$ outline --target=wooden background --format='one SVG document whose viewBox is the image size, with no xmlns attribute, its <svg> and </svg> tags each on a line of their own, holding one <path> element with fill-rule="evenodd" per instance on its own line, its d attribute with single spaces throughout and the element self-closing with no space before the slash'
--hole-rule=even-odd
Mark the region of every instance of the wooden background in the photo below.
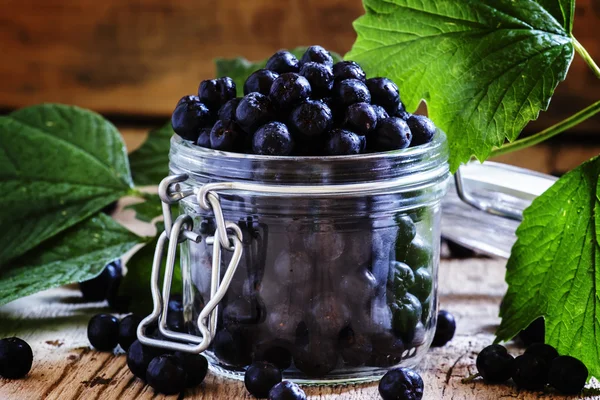
<svg viewBox="0 0 600 400">
<path fill-rule="evenodd" d="M 9 111 L 16 108 L 42 102 L 59 102 L 79 105 L 106 114 L 127 134 L 128 144 L 133 148 L 143 140 L 143 132 L 166 121 L 179 98 L 196 90 L 200 80 L 214 77 L 213 58 L 243 56 L 253 60 L 265 58 L 278 49 L 317 43 L 342 54 L 349 50 L 356 37 L 351 22 L 363 13 L 361 0 L 177 0 L 0 0 L 0 110 Z M 600 139 L 596 139 L 600 126 L 600 115 L 562 136 L 552 147 L 503 158 L 511 162 L 547 172 L 563 172 L 568 163 L 576 165 L 590 154 L 597 155 L 600 149 Z M 550 109 L 526 130 L 532 132 L 548 126 L 597 100 L 600 96 L 600 83 L 577 55 L 567 79 L 558 89 Z M 596 60 L 600 60 L 600 0 L 577 0 L 574 34 Z M 569 158 L 569 162 L 553 160 L 565 151 L 578 154 Z"/>
</svg>

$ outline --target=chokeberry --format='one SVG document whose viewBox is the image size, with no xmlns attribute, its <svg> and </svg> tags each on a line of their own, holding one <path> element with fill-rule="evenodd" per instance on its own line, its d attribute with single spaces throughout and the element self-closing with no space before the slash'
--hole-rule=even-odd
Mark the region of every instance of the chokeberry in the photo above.
<svg viewBox="0 0 600 400">
<path fill-rule="evenodd" d="M 379 383 L 378 389 L 383 400 L 420 400 L 423 396 L 424 387 L 423 380 L 417 372 L 409 368 L 397 368 L 389 371 L 383 376 Z"/>
<path fill-rule="evenodd" d="M 371 105 L 367 103 L 362 102 L 353 104 L 352 104 L 347 108 L 345 117 L 344 126 L 351 131 L 359 135 L 366 135 L 374 129 L 377 123 L 377 114 Z"/>
<path fill-rule="evenodd" d="M 347 107 L 352 104 L 361 102 L 370 103 L 371 97 L 367 87 L 362 81 L 355 79 L 347 79 L 335 84 L 333 88 L 333 94 L 337 104 L 342 107 Z"/>
<path fill-rule="evenodd" d="M 161 355 L 154 358 L 148 365 L 146 373 L 146 382 L 153 388 L 160 393 L 167 394 L 176 394 L 182 392 L 186 386 L 187 375 L 180 363 L 179 359 L 171 355 Z"/>
<path fill-rule="evenodd" d="M 390 117 L 377 123 L 375 134 L 373 135 L 374 143 L 374 148 L 380 151 L 386 151 L 406 148 L 410 145 L 412 138 L 412 134 L 406 122 L 400 118 L 394 117 Z"/>
<path fill-rule="evenodd" d="M 236 123 L 232 121 L 227 121 L 227 122 L 219 120 L 215 124 L 212 129 L 210 135 L 210 146 L 212 149 L 226 151 L 236 151 L 242 146 L 243 142 L 244 134 Z"/>
<path fill-rule="evenodd" d="M 91 345 L 98 350 L 103 351 L 112 351 L 117 346 L 119 339 L 119 320 L 114 316 L 107 314 L 98 314 L 91 318 L 88 324 L 87 331 L 88 338 Z"/>
<path fill-rule="evenodd" d="M 0 376 L 10 379 L 16 379 L 21 378 L 28 374 L 31 369 L 33 358 L 33 353 L 31 348 L 28 343 L 21 339 L 16 337 L 11 337 L 0 340 Z"/>
<path fill-rule="evenodd" d="M 289 124 L 291 129 L 295 132 L 307 138 L 319 136 L 330 129 L 333 124 L 333 119 L 332 112 L 326 104 L 320 101 L 310 100 L 306 100 L 294 108 L 290 116 L 290 120 Z"/>
<path fill-rule="evenodd" d="M 129 368 L 133 375 L 141 379 L 146 380 L 146 373 L 149 363 L 156 357 L 161 354 L 161 350 L 143 345 L 139 340 L 136 340 L 128 347 L 126 360 Z"/>
<path fill-rule="evenodd" d="M 251 347 L 241 331 L 235 329 L 231 331 L 225 330 L 218 331 L 215 337 L 213 344 L 215 355 L 221 360 L 226 363 L 236 367 L 242 367 L 251 363 Z"/>
<path fill-rule="evenodd" d="M 219 109 L 218 114 L 218 119 L 224 121 L 236 121 L 236 111 L 238 106 L 241 101 L 240 97 L 235 98 L 228 101 Z"/>
<path fill-rule="evenodd" d="M 555 358 L 559 356 L 559 354 L 555 348 L 549 345 L 542 343 L 534 343 L 526 349 L 525 354 L 531 354 L 541 358 L 545 360 L 549 366 Z"/>
<path fill-rule="evenodd" d="M 288 130 L 286 125 L 280 122 L 270 122 L 258 129 L 254 134 L 252 141 L 252 149 L 255 154 L 279 156 L 284 156 L 292 154 L 294 143 L 292 137 Z"/>
<path fill-rule="evenodd" d="M 372 103 L 382 106 L 388 113 L 392 113 L 397 110 L 400 101 L 399 90 L 396 84 L 388 78 L 377 77 L 366 80 L 366 84 L 371 94 Z"/>
<path fill-rule="evenodd" d="M 514 361 L 514 367 L 512 377 L 517 387 L 530 390 L 541 390 L 548 382 L 549 364 L 541 357 L 531 354 L 523 354 L 523 355 L 516 357 Z"/>
<path fill-rule="evenodd" d="M 334 83 L 333 74 L 330 67 L 326 65 L 313 62 L 306 62 L 301 68 L 299 74 L 307 79 L 311 87 L 312 98 L 320 98 L 329 96 Z"/>
<path fill-rule="evenodd" d="M 271 102 L 267 96 L 257 92 L 252 92 L 242 98 L 236 110 L 236 115 L 237 121 L 243 130 L 250 134 L 255 132 L 260 127 L 273 119 L 273 111 Z"/>
<path fill-rule="evenodd" d="M 253 92 L 257 92 L 267 96 L 269 95 L 271 86 L 275 80 L 279 75 L 278 73 L 271 70 L 265 69 L 259 69 L 251 74 L 247 79 L 244 85 L 244 95 L 246 95 Z"/>
<path fill-rule="evenodd" d="M 363 82 L 366 80 L 366 74 L 359 65 L 359 64 L 353 61 L 341 61 L 333 65 L 333 72 L 335 81 L 338 82 L 349 79 L 356 79 Z"/>
<path fill-rule="evenodd" d="M 276 385 L 282 381 L 281 371 L 274 365 L 266 362 L 256 362 L 249 366 L 245 373 L 244 380 L 246 389 L 254 396 L 260 398 L 267 398 L 270 390 Z"/>
<path fill-rule="evenodd" d="M 101 301 L 107 299 L 109 295 L 116 294 L 117 291 L 123 276 L 122 260 L 116 259 L 105 266 L 105 267 L 99 275 L 89 280 L 79 283 L 79 287 L 82 293 L 84 300 L 89 301 Z"/>
<path fill-rule="evenodd" d="M 550 385 L 563 394 L 577 394 L 581 392 L 585 385 L 589 373 L 587 367 L 579 360 L 570 356 L 559 356 L 554 359 L 551 364 L 548 379 Z"/>
<path fill-rule="evenodd" d="M 186 387 L 195 387 L 204 381 L 208 371 L 208 362 L 206 358 L 199 354 L 193 354 L 177 351 L 173 355 L 179 362 L 186 374 Z"/>
<path fill-rule="evenodd" d="M 210 135 L 212 128 L 212 127 L 209 128 L 202 128 L 199 135 L 197 140 L 196 141 L 196 145 L 202 147 L 211 149 L 210 139 Z"/>
<path fill-rule="evenodd" d="M 199 99 L 211 109 L 215 111 L 215 112 L 228 101 L 236 97 L 236 86 L 233 80 L 228 77 L 223 77 L 217 79 L 205 80 L 200 83 L 198 94 Z"/>
<path fill-rule="evenodd" d="M 501 383 L 507 381 L 513 375 L 515 358 L 508 353 L 505 347 L 497 344 L 493 344 L 483 349 L 477 357 L 476 364 L 479 373 L 488 383 Z"/>
<path fill-rule="evenodd" d="M 296 384 L 292 382 L 288 381 L 282 381 L 274 386 L 270 391 L 268 399 L 271 400 L 306 400 L 306 395 L 304 391 Z"/>
<path fill-rule="evenodd" d="M 525 345 L 528 346 L 534 343 L 544 343 L 545 339 L 545 323 L 543 317 L 540 317 L 535 320 L 525 329 L 520 332 L 518 336 Z"/>
<path fill-rule="evenodd" d="M 456 322 L 454 316 L 446 310 L 441 310 L 438 312 L 436 329 L 432 344 L 432 347 L 439 347 L 443 346 L 447 343 L 453 338 L 456 328 Z"/>
<path fill-rule="evenodd" d="M 142 318 L 134 314 L 130 314 L 122 319 L 119 324 L 119 329 L 118 342 L 123 350 L 127 351 L 131 345 L 137 338 L 137 329 L 142 320 Z"/>
<path fill-rule="evenodd" d="M 335 128 L 331 130 L 328 134 L 325 150 L 328 155 L 346 155 L 359 154 L 364 152 L 366 142 L 364 136 L 359 136 L 354 133 L 347 130 Z"/>
<path fill-rule="evenodd" d="M 412 115 L 405 121 L 411 130 L 412 136 L 411 146 L 415 146 L 425 144 L 431 142 L 436 132 L 436 128 L 432 121 L 428 118 L 424 116 L 420 115 Z"/>
<path fill-rule="evenodd" d="M 330 53 L 320 45 L 314 45 L 307 48 L 300 61 L 300 65 L 305 65 L 306 63 L 313 62 L 333 67 L 333 59 Z"/>
<path fill-rule="evenodd" d="M 406 111 L 405 106 L 402 102 L 403 101 L 400 101 L 397 108 L 389 113 L 391 117 L 397 117 L 403 119 L 405 122 L 412 114 Z"/>
<path fill-rule="evenodd" d="M 181 137 L 184 139 L 194 141 L 197 139 L 200 129 L 205 127 L 212 123 L 213 119 L 208 107 L 196 96 L 189 95 L 180 99 L 172 115 L 171 121 L 173 130 Z"/>
<path fill-rule="evenodd" d="M 374 110 L 378 121 L 385 120 L 383 119 L 389 118 L 390 115 L 388 113 L 382 106 L 376 105 L 372 105 L 373 110 Z"/>
<path fill-rule="evenodd" d="M 273 71 L 279 74 L 294 72 L 298 72 L 299 68 L 299 62 L 295 56 L 289 52 L 282 50 L 272 55 L 269 59 L 266 64 L 266 69 Z"/>
<path fill-rule="evenodd" d="M 311 95 L 311 87 L 307 79 L 302 76 L 295 73 L 283 73 L 274 81 L 270 91 L 269 98 L 271 101 L 280 111 L 287 110 L 306 99 Z"/>
</svg>

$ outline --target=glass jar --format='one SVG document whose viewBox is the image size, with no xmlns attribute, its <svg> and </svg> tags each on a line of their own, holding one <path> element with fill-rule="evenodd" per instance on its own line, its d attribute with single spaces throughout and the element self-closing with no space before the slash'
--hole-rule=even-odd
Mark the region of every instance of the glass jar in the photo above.
<svg viewBox="0 0 600 400">
<path fill-rule="evenodd" d="M 242 380 L 245 368 L 254 360 L 268 360 L 282 367 L 284 379 L 305 383 L 343 383 L 379 379 L 391 366 L 416 366 L 428 349 L 435 330 L 437 310 L 437 270 L 439 262 L 441 200 L 445 193 L 449 175 L 447 161 L 448 152 L 445 135 L 440 131 L 430 144 L 386 153 L 325 157 L 277 157 L 229 153 L 202 148 L 174 136 L 171 143 L 170 173 L 188 175 L 179 188 L 183 192 L 195 192 L 208 183 L 232 182 L 253 184 L 253 190 L 216 190 L 225 220 L 235 222 L 242 231 L 242 252 L 237 269 L 217 309 L 215 337 L 205 353 L 214 372 Z M 196 196 L 189 196 L 179 201 L 179 213 L 191 216 L 193 231 L 201 237 L 198 243 L 188 240 L 181 244 L 181 267 L 183 282 L 184 314 L 190 334 L 201 335 L 196 322 L 211 296 L 211 282 L 216 223 L 214 213 L 201 207 Z M 232 258 L 232 252 L 223 249 L 221 256 L 221 280 Z"/>
</svg>

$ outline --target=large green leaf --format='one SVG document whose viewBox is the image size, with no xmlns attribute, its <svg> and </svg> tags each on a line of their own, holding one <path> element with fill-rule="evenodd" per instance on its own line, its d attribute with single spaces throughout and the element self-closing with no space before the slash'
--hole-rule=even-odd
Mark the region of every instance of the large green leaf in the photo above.
<svg viewBox="0 0 600 400">
<path fill-rule="evenodd" d="M 352 49 L 345 57 L 359 62 L 370 76 L 387 76 L 400 85 L 402 98 L 409 110 L 415 110 L 422 98 L 427 102 L 429 115 L 448 136 L 451 155 L 450 163 L 453 170 L 474 155 L 481 160 L 487 158 L 494 147 L 517 138 L 525 125 L 547 107 L 555 88 L 565 77 L 574 53 L 570 32 L 574 0 L 484 0 L 363 0 L 367 13 L 353 23 L 358 37 Z"/>
<path fill-rule="evenodd" d="M 0 244 L 0 265 L 26 252 L 47 239 L 85 219 L 128 192 L 132 185 L 124 143 L 117 129 L 98 114 L 75 107 L 61 105 L 48 104 L 21 109 L 0 119 Z"/>
<path fill-rule="evenodd" d="M 109 217 L 101 213 L 70 228 L 19 258 L 10 262 L 0 273 L 0 305 L 40 291 L 65 284 L 83 281 L 92 278 L 102 271 L 105 265 L 109 262 L 120 257 L 134 246 L 144 240 L 117 223 Z"/>
<path fill-rule="evenodd" d="M 524 212 L 524 219 L 517 231 L 517 241 L 514 246 L 507 267 L 506 280 L 509 287 L 500 312 L 502 321 L 497 333 L 498 340 L 509 340 L 538 317 L 545 316 L 546 342 L 556 347 L 560 354 L 568 354 L 584 362 L 593 376 L 600 378 L 600 188 L 598 179 L 600 174 L 600 158 L 596 157 L 562 177 Z"/>
<path fill-rule="evenodd" d="M 158 185 L 162 179 L 166 177 L 169 173 L 169 158 L 170 140 L 174 133 L 170 122 L 160 128 L 150 131 L 146 140 L 141 147 L 136 150 L 129 155 L 133 178 L 136 184 L 141 186 L 152 185 Z"/>
<path fill-rule="evenodd" d="M 129 311 L 143 315 L 149 314 L 152 310 L 152 301 L 150 285 L 150 280 L 154 255 L 159 236 L 164 230 L 164 225 L 161 223 L 157 223 L 157 228 L 158 234 L 146 245 L 135 253 L 127 263 L 127 273 L 122 282 L 119 289 L 119 294 L 129 299 Z M 181 288 L 182 284 L 181 271 L 179 257 L 176 257 L 172 285 L 173 293 L 180 292 L 177 288 Z M 162 280 L 164 276 L 164 264 L 161 269 L 159 286 L 162 291 Z"/>
<path fill-rule="evenodd" d="M 236 84 L 238 96 L 243 96 L 243 86 L 247 78 L 252 72 L 265 67 L 267 59 L 255 62 L 251 62 L 241 56 L 233 59 L 215 59 L 216 69 L 216 75 L 219 77 L 227 76 L 232 78 Z M 308 47 L 298 47 L 289 51 L 298 58 L 302 57 L 307 48 Z M 337 62 L 341 60 L 341 56 L 334 52 L 330 52 L 334 61 Z"/>
</svg>

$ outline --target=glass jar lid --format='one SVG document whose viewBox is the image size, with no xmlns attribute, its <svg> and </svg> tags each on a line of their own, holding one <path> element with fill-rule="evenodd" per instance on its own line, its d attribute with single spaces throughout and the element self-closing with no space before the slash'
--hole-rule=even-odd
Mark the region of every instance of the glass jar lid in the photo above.
<svg viewBox="0 0 600 400">
<path fill-rule="evenodd" d="M 476 203 L 488 205 L 495 210 L 501 210 L 496 213 L 479 209 L 461 199 L 456 183 L 452 182 L 442 204 L 442 236 L 466 247 L 485 254 L 508 258 L 513 244 L 516 240 L 515 232 L 520 222 L 523 210 L 529 206 L 533 200 L 550 187 L 558 178 L 521 168 L 494 162 L 472 162 L 460 168 L 460 178 L 462 182 L 463 198 L 466 197 Z"/>
</svg>

